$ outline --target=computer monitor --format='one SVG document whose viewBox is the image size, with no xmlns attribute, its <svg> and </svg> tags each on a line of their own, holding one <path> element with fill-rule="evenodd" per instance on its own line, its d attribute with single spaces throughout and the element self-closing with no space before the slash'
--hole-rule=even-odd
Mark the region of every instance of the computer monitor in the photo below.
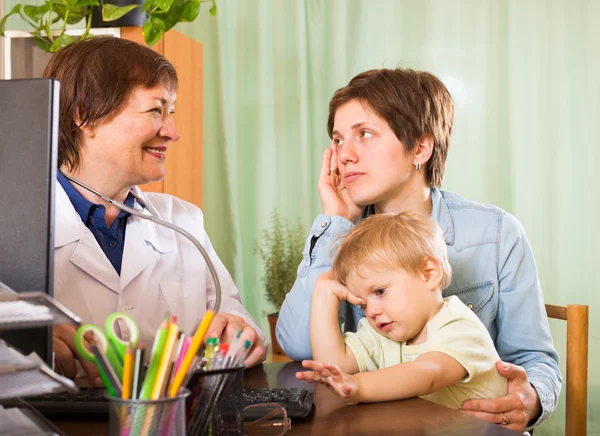
<svg viewBox="0 0 600 436">
<path fill-rule="evenodd" d="M 0 80 L 0 281 L 17 292 L 40 291 L 53 295 L 54 209 L 56 170 L 57 163 L 59 83 L 52 79 L 27 79 L 23 80 Z M 0 333 L 0 337 L 24 353 L 35 351 L 50 365 L 52 356 L 51 328 L 20 330 Z"/>
</svg>

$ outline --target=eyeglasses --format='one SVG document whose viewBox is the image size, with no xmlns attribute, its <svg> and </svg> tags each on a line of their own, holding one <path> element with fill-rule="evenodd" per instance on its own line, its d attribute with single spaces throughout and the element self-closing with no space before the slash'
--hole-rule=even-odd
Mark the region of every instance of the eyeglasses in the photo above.
<svg viewBox="0 0 600 436">
<path fill-rule="evenodd" d="M 281 405 L 274 403 L 262 403 L 246 406 L 238 416 L 238 422 L 243 421 L 244 435 L 249 436 L 281 436 L 287 433 L 291 428 L 291 421 L 287 414 L 286 409 Z"/>
</svg>

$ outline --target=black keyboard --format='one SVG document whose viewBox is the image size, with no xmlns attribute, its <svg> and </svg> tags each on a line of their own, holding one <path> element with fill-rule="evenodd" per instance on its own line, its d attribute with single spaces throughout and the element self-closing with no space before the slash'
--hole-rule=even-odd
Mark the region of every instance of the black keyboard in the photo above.
<svg viewBox="0 0 600 436">
<path fill-rule="evenodd" d="M 285 407 L 289 418 L 302 418 L 308 416 L 313 407 L 313 401 L 314 393 L 310 392 L 303 388 L 289 388 L 285 389 L 279 388 L 259 388 L 255 389 L 245 389 L 243 393 L 243 405 L 245 406 L 263 403 L 277 403 Z M 263 411 L 254 408 L 253 412 L 254 416 L 247 412 L 244 413 L 245 418 L 252 418 L 264 415 Z"/>
<path fill-rule="evenodd" d="M 52 419 L 78 419 L 101 420 L 107 420 L 109 415 L 108 404 L 108 400 L 105 396 L 107 392 L 106 389 L 92 388 L 81 387 L 77 393 L 71 393 L 55 394 L 26 398 L 25 401 L 45 416 Z"/>
<path fill-rule="evenodd" d="M 57 419 L 75 419 L 108 420 L 108 400 L 105 396 L 107 390 L 92 388 L 80 388 L 79 393 L 69 393 L 40 396 L 24 399 L 33 407 L 48 418 Z M 313 407 L 313 393 L 303 388 L 275 389 L 260 388 L 262 389 L 245 389 L 243 393 L 243 406 L 247 405 L 274 402 L 282 405 L 286 408 L 289 418 L 299 418 L 307 416 Z M 255 413 L 261 413 L 258 409 Z"/>
</svg>

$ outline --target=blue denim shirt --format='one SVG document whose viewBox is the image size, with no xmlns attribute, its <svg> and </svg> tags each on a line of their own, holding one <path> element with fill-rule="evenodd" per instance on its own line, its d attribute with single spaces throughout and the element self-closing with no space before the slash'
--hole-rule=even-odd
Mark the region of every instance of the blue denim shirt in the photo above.
<svg viewBox="0 0 600 436">
<path fill-rule="evenodd" d="M 432 189 L 432 218 L 437 221 L 443 232 L 452 269 L 452 283 L 443 293 L 444 297 L 456 295 L 477 314 L 490 333 L 501 359 L 525 368 L 530 382 L 538 393 L 543 411 L 535 425 L 548 418 L 555 409 L 563 381 L 558 366 L 558 358 L 550 332 L 536 266 L 531 249 L 523 228 L 516 218 L 499 208 L 468 201 L 455 194 Z M 331 247 L 355 225 L 342 217 L 319 215 L 314 222 L 304 250 L 303 260 L 298 269 L 298 278 L 281 307 L 276 330 L 278 341 L 288 356 L 295 360 L 310 359 L 312 355 L 310 345 L 309 326 L 312 294 L 317 277 L 331 268 L 337 246 Z M 344 321 L 344 331 L 353 330 L 364 315 L 361 308 L 347 304 L 340 309 L 340 321 Z"/>
</svg>

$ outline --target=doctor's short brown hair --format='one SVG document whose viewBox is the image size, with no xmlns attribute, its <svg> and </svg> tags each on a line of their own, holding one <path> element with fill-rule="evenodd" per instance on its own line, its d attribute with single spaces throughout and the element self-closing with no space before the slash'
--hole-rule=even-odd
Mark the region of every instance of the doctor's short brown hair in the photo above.
<svg viewBox="0 0 600 436">
<path fill-rule="evenodd" d="M 60 107 L 58 153 L 58 166 L 66 165 L 69 170 L 78 168 L 81 163 L 80 149 L 81 145 L 81 126 L 98 124 L 117 114 L 129 97 L 131 92 L 137 87 L 150 88 L 160 85 L 166 86 L 171 90 L 178 91 L 178 78 L 175 68 L 166 58 L 149 48 L 128 40 L 112 37 L 94 37 L 77 42 L 62 49 L 51 58 L 43 73 L 43 77 L 52 77 L 60 82 Z"/>
<path fill-rule="evenodd" d="M 330 101 L 328 123 L 327 127 L 329 136 L 333 135 L 335 114 L 340 107 L 353 100 L 357 100 L 387 122 L 397 138 L 404 144 L 407 152 L 411 152 L 417 144 L 419 139 L 425 135 L 431 135 L 435 143 L 430 159 L 424 166 L 427 184 L 431 187 L 441 187 L 449 146 L 454 117 L 454 105 L 451 95 L 440 79 L 428 72 L 397 68 L 398 69 L 379 69 L 366 71 L 355 76 L 348 85 L 337 90 Z"/>
</svg>

